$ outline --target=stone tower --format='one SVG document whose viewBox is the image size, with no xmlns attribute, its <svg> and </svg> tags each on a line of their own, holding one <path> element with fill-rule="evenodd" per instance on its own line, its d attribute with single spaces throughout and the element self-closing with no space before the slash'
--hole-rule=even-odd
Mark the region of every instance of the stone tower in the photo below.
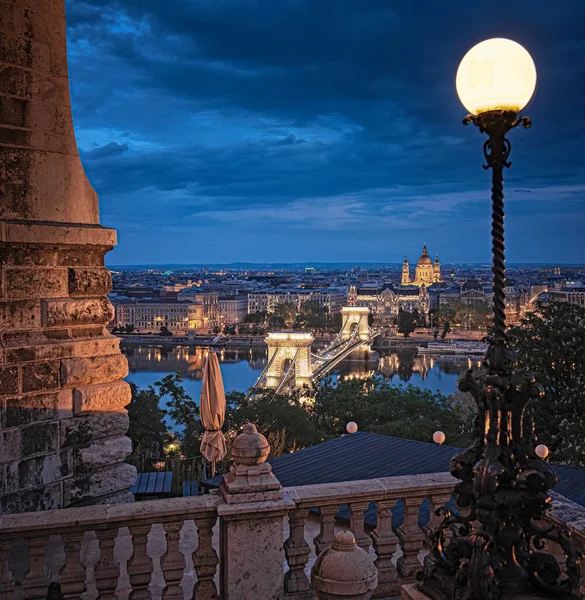
<svg viewBox="0 0 585 600">
<path fill-rule="evenodd" d="M 438 254 L 437 252 L 433 265 L 433 282 L 440 282 L 442 281 L 441 276 L 441 270 Z"/>
<path fill-rule="evenodd" d="M 405 286 L 406 285 L 410 285 L 410 277 L 409 264 L 406 256 L 405 255 L 402 268 L 402 272 L 401 285 Z"/>
<path fill-rule="evenodd" d="M 85 176 L 76 146 L 70 106 L 64 0 L 13 0 L 0 4 L 0 220 L 0 513 L 50 509 L 82 504 L 132 500 L 129 490 L 135 480 L 135 469 L 123 462 L 131 450 L 130 441 L 125 435 L 129 424 L 125 407 L 130 399 L 129 386 L 121 380 L 127 375 L 127 361 L 119 352 L 119 341 L 104 329 L 114 313 L 106 295 L 111 290 L 111 277 L 104 265 L 104 256 L 116 243 L 115 232 L 99 225 L 98 198 Z"/>
</svg>

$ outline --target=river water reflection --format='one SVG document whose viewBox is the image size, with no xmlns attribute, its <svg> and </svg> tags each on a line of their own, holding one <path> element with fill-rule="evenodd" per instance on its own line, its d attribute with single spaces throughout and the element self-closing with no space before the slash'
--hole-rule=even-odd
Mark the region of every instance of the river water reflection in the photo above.
<svg viewBox="0 0 585 600">
<path fill-rule="evenodd" d="M 416 386 L 450 395 L 455 391 L 457 380 L 460 374 L 477 363 L 477 359 L 471 360 L 460 357 L 434 357 L 409 353 L 382 354 L 378 362 L 368 363 L 345 360 L 332 372 L 334 377 L 348 378 L 355 377 L 366 377 L 378 372 L 393 384 L 404 385 L 410 383 Z M 170 373 L 179 373 L 184 380 L 185 390 L 195 399 L 199 398 L 204 364 L 209 348 L 180 346 L 169 348 L 153 346 L 127 346 L 122 349 L 128 358 L 130 371 L 127 380 L 135 383 L 140 387 L 146 387 Z M 223 349 L 218 351 L 226 391 L 235 390 L 244 392 L 254 384 L 267 363 L 267 350 L 263 348 Z"/>
</svg>

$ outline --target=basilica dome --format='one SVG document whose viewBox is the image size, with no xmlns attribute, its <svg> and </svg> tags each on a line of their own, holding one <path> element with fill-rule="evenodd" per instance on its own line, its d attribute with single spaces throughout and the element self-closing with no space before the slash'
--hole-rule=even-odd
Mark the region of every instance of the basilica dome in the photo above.
<svg viewBox="0 0 585 600">
<path fill-rule="evenodd" d="M 429 257 L 426 245 L 424 245 L 422 254 L 418 261 L 417 265 L 419 266 L 426 265 L 432 265 L 432 259 Z"/>
</svg>

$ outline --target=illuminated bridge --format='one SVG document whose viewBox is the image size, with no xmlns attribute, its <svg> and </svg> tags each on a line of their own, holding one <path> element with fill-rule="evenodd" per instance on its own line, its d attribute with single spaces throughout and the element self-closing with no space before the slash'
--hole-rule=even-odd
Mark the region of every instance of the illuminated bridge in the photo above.
<svg viewBox="0 0 585 600">
<path fill-rule="evenodd" d="M 308 332 L 270 332 L 265 341 L 268 347 L 268 363 L 248 395 L 252 396 L 259 388 L 271 388 L 280 393 L 296 388 L 307 386 L 317 381 L 351 354 L 357 352 L 368 353 L 374 338 L 381 333 L 381 329 L 373 329 L 368 326 L 369 309 L 365 307 L 352 307 L 342 307 L 343 324 L 340 331 L 329 345 L 317 353 L 312 353 L 313 335 Z"/>
</svg>

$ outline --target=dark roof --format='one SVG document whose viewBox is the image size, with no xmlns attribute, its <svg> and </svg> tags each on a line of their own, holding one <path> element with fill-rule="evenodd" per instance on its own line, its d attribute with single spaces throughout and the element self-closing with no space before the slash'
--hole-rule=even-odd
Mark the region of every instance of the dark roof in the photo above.
<svg viewBox="0 0 585 600">
<path fill-rule="evenodd" d="M 402 296 L 418 296 L 419 294 L 419 287 L 415 286 L 410 286 L 408 287 L 402 287 L 397 289 L 399 290 L 396 290 L 397 295 Z"/>
<path fill-rule="evenodd" d="M 477 280 L 468 280 L 463 284 L 462 289 L 464 291 L 473 290 L 482 291 L 483 289 L 483 285 Z"/>
<path fill-rule="evenodd" d="M 326 441 L 293 453 L 269 460 L 275 475 L 284 487 L 329 483 L 386 477 L 444 472 L 448 472 L 451 457 L 462 449 L 443 445 L 363 432 L 357 432 Z M 585 507 L 585 468 L 553 465 L 559 480 L 553 491 Z M 393 528 L 398 527 L 402 521 L 402 504 L 398 503 L 393 513 Z M 367 523 L 376 525 L 375 506 L 372 502 L 365 514 Z M 419 519 L 421 525 L 428 521 L 428 505 L 426 501 L 421 508 Z M 219 476 L 207 482 L 210 487 L 217 487 L 221 481 Z M 345 519 L 349 516 L 347 507 L 342 506 L 338 516 Z"/>
</svg>

